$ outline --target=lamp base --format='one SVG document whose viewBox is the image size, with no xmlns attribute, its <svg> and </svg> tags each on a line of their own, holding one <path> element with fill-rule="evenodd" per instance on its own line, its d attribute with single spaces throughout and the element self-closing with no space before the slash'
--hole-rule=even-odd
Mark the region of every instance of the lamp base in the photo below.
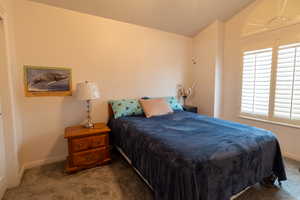
<svg viewBox="0 0 300 200">
<path fill-rule="evenodd" d="M 91 101 L 89 100 L 85 101 L 87 102 L 87 121 L 84 125 L 85 128 L 93 128 L 94 126 L 93 122 L 92 121 L 90 114 Z"/>
<path fill-rule="evenodd" d="M 94 128 L 94 125 L 91 120 L 88 120 L 84 125 L 85 128 Z"/>
</svg>

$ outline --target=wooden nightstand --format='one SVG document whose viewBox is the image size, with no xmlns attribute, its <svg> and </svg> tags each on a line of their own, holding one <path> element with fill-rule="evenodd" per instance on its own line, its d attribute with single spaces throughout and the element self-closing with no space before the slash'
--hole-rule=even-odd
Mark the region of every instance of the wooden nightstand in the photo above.
<svg viewBox="0 0 300 200">
<path fill-rule="evenodd" d="M 183 105 L 183 107 L 184 111 L 196 113 L 198 113 L 198 108 L 195 106 Z"/>
<path fill-rule="evenodd" d="M 69 127 L 65 129 L 65 138 L 68 139 L 68 144 L 69 154 L 67 158 L 66 168 L 66 172 L 70 173 L 75 172 L 79 170 L 94 167 L 100 165 L 105 164 L 111 161 L 109 150 L 109 135 L 110 129 L 103 123 L 97 123 L 94 128 L 84 128 L 83 126 L 79 126 Z"/>
</svg>

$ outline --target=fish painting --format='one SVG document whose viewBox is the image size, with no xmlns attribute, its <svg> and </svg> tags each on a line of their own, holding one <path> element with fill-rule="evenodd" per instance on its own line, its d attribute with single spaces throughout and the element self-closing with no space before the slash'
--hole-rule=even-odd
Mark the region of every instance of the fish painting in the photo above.
<svg viewBox="0 0 300 200">
<path fill-rule="evenodd" d="M 26 86 L 27 92 L 35 94 L 38 94 L 38 92 L 43 92 L 43 96 L 49 92 L 70 92 L 71 90 L 71 70 L 66 68 L 57 68 L 41 67 L 37 67 L 25 66 L 25 72 Z"/>
</svg>

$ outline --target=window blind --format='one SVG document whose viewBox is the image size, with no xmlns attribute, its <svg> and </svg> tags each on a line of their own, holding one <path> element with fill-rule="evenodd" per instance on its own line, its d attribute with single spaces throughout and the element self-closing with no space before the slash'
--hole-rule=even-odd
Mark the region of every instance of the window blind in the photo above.
<svg viewBox="0 0 300 200">
<path fill-rule="evenodd" d="M 292 120 L 300 120 L 300 43 L 290 45 L 280 46 L 278 50 L 277 68 L 276 83 L 275 97 L 274 114 L 275 117 L 287 119 Z"/>
<path fill-rule="evenodd" d="M 244 52 L 243 59 L 243 82 L 242 87 L 241 108 L 241 112 L 244 113 L 253 114 L 257 115 L 268 116 L 269 110 L 270 83 L 271 81 L 272 57 L 272 48 L 263 49 L 254 51 L 250 51 Z"/>
</svg>

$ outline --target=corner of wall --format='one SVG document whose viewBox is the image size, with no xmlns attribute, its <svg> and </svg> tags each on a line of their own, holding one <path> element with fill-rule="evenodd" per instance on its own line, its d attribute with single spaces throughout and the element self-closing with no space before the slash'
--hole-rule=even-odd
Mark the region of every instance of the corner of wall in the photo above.
<svg viewBox="0 0 300 200">
<path fill-rule="evenodd" d="M 220 118 L 222 114 L 222 86 L 223 68 L 224 48 L 224 22 L 220 21 L 217 21 L 217 27 L 216 46 L 215 75 L 215 84 L 214 103 L 214 117 Z"/>
<path fill-rule="evenodd" d="M 192 51 L 191 55 L 197 61 L 190 69 L 191 71 L 190 76 L 193 81 L 197 81 L 196 94 L 192 98 L 192 103 L 198 106 L 201 113 L 207 115 L 216 117 L 220 117 L 222 112 L 222 88 L 223 48 L 224 38 L 223 40 L 224 28 L 224 22 L 216 20 L 198 33 L 193 39 Z"/>
</svg>

